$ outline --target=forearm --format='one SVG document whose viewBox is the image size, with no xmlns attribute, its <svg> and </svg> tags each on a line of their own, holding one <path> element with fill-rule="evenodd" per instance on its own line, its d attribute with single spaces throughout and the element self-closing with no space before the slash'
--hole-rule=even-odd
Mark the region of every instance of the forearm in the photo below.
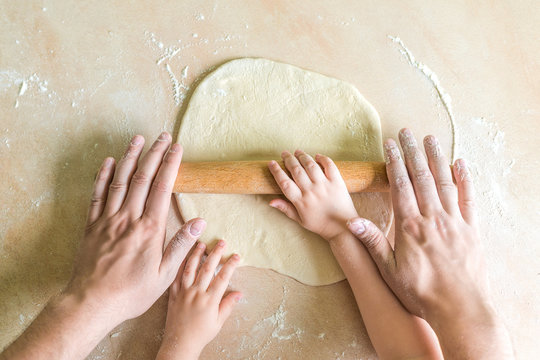
<svg viewBox="0 0 540 360">
<path fill-rule="evenodd" d="M 62 294 L 52 299 L 44 309 L 18 339 L 13 342 L 0 356 L 1 360 L 9 360 L 30 359 L 34 360 L 45 359 L 82 359 L 86 357 L 106 333 L 112 329 L 99 319 L 85 300 L 72 295 Z"/>
<path fill-rule="evenodd" d="M 373 346 L 381 359 L 434 358 L 440 358 L 440 350 L 435 336 L 426 322 L 419 318 L 410 314 L 402 305 L 385 283 L 373 261 L 364 247 L 352 234 L 347 232 L 330 241 L 331 248 L 337 260 L 345 274 L 349 282 Z"/>
<path fill-rule="evenodd" d="M 445 311 L 441 313 L 430 313 L 426 318 L 437 334 L 445 359 L 472 359 L 479 360 L 488 359 L 493 360 L 514 358 L 510 337 L 502 321 L 497 315 L 493 307 L 487 302 L 480 300 L 474 301 L 470 298 L 468 303 L 452 311 Z"/>
</svg>

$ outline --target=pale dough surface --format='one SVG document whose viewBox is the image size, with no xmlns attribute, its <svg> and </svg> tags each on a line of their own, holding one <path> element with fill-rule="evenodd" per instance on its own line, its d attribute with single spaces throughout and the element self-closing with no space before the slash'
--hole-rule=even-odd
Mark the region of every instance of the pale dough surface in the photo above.
<svg viewBox="0 0 540 360">
<path fill-rule="evenodd" d="M 227 62 L 206 77 L 194 91 L 181 123 L 178 140 L 184 147 L 184 161 L 279 159 L 282 150 L 292 151 L 299 148 L 311 154 L 323 153 L 337 160 L 383 161 L 380 120 L 376 111 L 351 84 L 293 66 L 264 59 L 245 58 Z M 272 269 L 309 285 L 327 285 L 344 279 L 344 275 L 334 258 L 327 243 L 317 235 L 306 230 L 267 204 L 275 196 L 263 195 L 233 195 L 177 194 L 177 199 L 183 218 L 203 217 L 209 224 L 201 240 L 211 245 L 218 239 L 226 239 L 228 254 L 235 252 L 242 256 L 242 264 Z M 368 218 L 388 232 L 392 217 L 389 194 L 353 194 L 354 203 L 360 215 Z"/>
</svg>

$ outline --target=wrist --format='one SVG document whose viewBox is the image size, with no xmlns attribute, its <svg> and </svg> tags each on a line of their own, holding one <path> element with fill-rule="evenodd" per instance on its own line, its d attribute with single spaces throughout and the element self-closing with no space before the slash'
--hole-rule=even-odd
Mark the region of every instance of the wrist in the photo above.
<svg viewBox="0 0 540 360">
<path fill-rule="evenodd" d="M 487 301 L 477 300 L 452 309 L 449 307 L 443 311 L 426 314 L 426 319 L 438 337 L 445 358 L 484 359 L 513 359 L 513 353 L 510 338 L 502 320 L 497 314 L 491 303 Z"/>
<path fill-rule="evenodd" d="M 205 346 L 200 346 L 192 342 L 187 341 L 186 337 L 181 339 L 177 337 L 169 336 L 165 335 L 159 350 L 156 360 L 175 360 L 179 359 L 186 360 L 194 360 L 198 359 L 202 350 Z"/>
<path fill-rule="evenodd" d="M 341 231 L 335 232 L 332 234 L 324 236 L 321 235 L 329 244 L 333 244 L 338 243 L 349 237 L 353 234 L 349 231 L 345 226 Z"/>
<path fill-rule="evenodd" d="M 69 292 L 63 292 L 49 303 L 53 312 L 67 319 L 74 324 L 83 324 L 87 331 L 100 339 L 103 337 L 117 325 L 113 318 L 105 314 L 102 307 L 91 297 Z"/>
</svg>

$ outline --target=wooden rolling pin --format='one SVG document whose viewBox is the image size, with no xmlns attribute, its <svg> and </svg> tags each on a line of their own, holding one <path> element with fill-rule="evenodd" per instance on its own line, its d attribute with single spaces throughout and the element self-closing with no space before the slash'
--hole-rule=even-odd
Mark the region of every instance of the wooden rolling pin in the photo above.
<svg viewBox="0 0 540 360">
<path fill-rule="evenodd" d="M 174 192 L 181 193 L 245 194 L 281 194 L 281 191 L 268 168 L 269 161 L 218 161 L 216 162 L 185 162 L 181 164 L 174 188 Z M 384 162 L 335 161 L 350 193 L 363 192 L 385 192 L 390 191 Z M 284 169 L 283 163 L 279 162 L 280 166 Z"/>
</svg>

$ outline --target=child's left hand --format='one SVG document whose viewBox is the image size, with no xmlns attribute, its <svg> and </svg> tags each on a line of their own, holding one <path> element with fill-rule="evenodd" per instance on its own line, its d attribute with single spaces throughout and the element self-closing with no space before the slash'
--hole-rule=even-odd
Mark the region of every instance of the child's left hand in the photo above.
<svg viewBox="0 0 540 360">
<path fill-rule="evenodd" d="M 270 206 L 276 208 L 308 230 L 318 234 L 329 242 L 344 232 L 349 232 L 346 223 L 348 219 L 358 216 L 351 198 L 337 167 L 331 159 L 322 155 L 316 155 L 315 160 L 303 151 L 297 150 L 294 156 L 285 150 L 282 155 L 285 166 L 292 176 L 292 180 L 275 161 L 270 162 L 269 168 L 276 181 L 286 197 L 289 201 L 281 199 L 275 199 L 270 202 Z"/>
<path fill-rule="evenodd" d="M 219 240 L 218 244 L 213 249 L 204 262 L 200 265 L 205 248 L 205 243 L 198 243 L 183 268 L 181 268 L 176 279 L 170 287 L 168 310 L 164 338 L 157 359 L 161 360 L 170 359 L 197 359 L 203 349 L 220 331 L 225 321 L 231 313 L 234 306 L 242 297 L 241 292 L 231 292 L 224 297 L 224 293 L 235 270 L 239 263 L 239 257 L 236 253 L 228 259 L 218 273 L 214 276 L 217 267 L 221 260 L 225 245 L 224 240 Z"/>
</svg>

